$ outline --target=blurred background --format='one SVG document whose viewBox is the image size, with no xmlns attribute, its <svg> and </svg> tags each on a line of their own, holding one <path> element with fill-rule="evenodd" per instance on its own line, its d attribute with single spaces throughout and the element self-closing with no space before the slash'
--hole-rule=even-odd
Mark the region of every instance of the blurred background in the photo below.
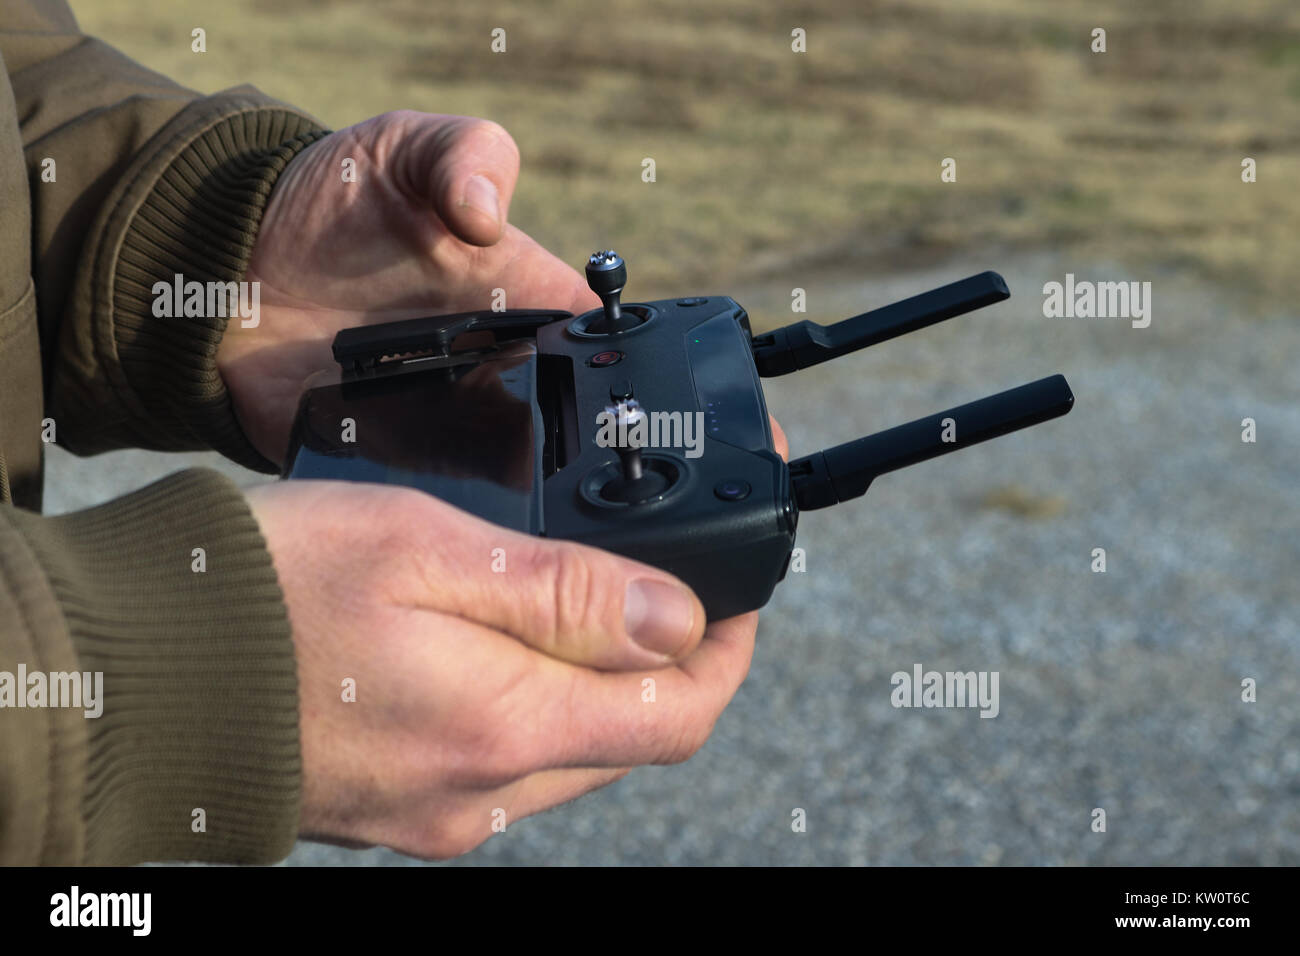
<svg viewBox="0 0 1300 956">
<path fill-rule="evenodd" d="M 703 751 L 685 766 L 643 769 L 611 788 L 510 828 L 455 865 L 504 863 L 895 864 L 1295 864 L 1300 862 L 1300 480 L 1300 324 L 1297 319 L 1300 188 L 1300 8 L 1281 0 L 1032 3 L 1027 0 L 798 3 L 481 2 L 72 0 L 83 29 L 203 93 L 248 82 L 338 128 L 396 107 L 496 119 L 519 142 L 523 167 L 510 218 L 570 263 L 611 245 L 629 260 L 629 300 L 688 294 L 732 294 L 764 329 L 806 317 L 827 323 L 987 268 L 1003 273 L 1014 295 L 1008 302 L 766 386 L 770 408 L 787 428 L 795 456 L 1059 371 L 1077 393 L 1070 417 L 878 481 L 865 498 L 801 520 L 808 571 L 789 575 L 763 616 L 752 674 Z M 220 468 L 246 485 L 266 479 L 209 456 L 119 452 L 84 461 L 52 450 L 48 511 L 81 508 L 196 462 Z M 1002 711 L 893 709 L 889 675 L 919 663 L 926 669 L 999 671 Z M 1043 283 L 1079 280 L 1152 282 L 1152 322 L 1043 317 Z M 411 864 L 394 853 L 301 845 L 289 864 Z M 806 290 L 807 315 L 791 315 L 793 289 Z M 207 30 L 207 53 L 190 52 L 193 28 Z M 1258 681 L 1258 701 L 1242 702 L 1242 679 Z M 956 160 L 956 182 L 940 182 L 940 162 Z M 1093 548 L 1107 549 L 1107 572 L 1093 573 Z M 506 53 L 490 51 L 493 29 L 506 30 Z M 1258 182 L 1241 181 L 1245 157 L 1256 160 Z M 1107 811 L 1106 833 L 1091 830 L 1094 807 Z M 807 832 L 791 831 L 793 809 L 806 810 Z M 806 53 L 791 51 L 793 29 L 806 30 Z M 1256 420 L 1257 442 L 1241 441 L 1246 417 Z M 645 157 L 656 161 L 656 182 L 641 181 Z M 1096 27 L 1106 30 L 1106 52 L 1091 51 Z"/>
</svg>

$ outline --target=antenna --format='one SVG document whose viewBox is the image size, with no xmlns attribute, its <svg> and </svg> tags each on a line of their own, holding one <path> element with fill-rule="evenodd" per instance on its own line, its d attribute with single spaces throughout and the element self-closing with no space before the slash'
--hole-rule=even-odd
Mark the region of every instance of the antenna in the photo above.
<svg viewBox="0 0 1300 956">
<path fill-rule="evenodd" d="M 789 462 L 793 490 L 800 511 L 817 510 L 864 494 L 877 476 L 1067 414 L 1075 399 L 1064 377 L 1058 374 Z M 945 419 L 952 419 L 952 441 L 944 441 Z"/>
<path fill-rule="evenodd" d="M 997 272 L 988 271 L 827 326 L 805 320 L 753 338 L 752 343 L 755 362 L 761 376 L 774 377 L 808 367 L 1006 299 L 1010 296 L 1006 282 Z"/>
</svg>

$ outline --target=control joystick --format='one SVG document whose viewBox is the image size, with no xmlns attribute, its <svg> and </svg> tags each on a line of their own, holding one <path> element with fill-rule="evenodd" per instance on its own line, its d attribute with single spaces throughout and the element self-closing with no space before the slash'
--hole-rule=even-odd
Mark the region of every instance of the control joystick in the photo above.
<svg viewBox="0 0 1300 956">
<path fill-rule="evenodd" d="M 601 298 L 604 314 L 591 319 L 584 330 L 589 334 L 612 334 L 629 330 L 641 324 L 643 317 L 634 312 L 622 310 L 620 296 L 626 285 L 628 275 L 624 259 L 612 250 L 594 252 L 589 258 L 585 269 L 588 286 Z"/>
<path fill-rule="evenodd" d="M 637 442 L 638 426 L 643 426 L 647 415 L 635 399 L 627 398 L 605 408 L 605 413 L 613 418 L 616 428 L 616 434 L 628 443 L 617 446 L 621 473 L 611 478 L 601 487 L 600 496 L 608 501 L 629 504 L 641 503 L 657 499 L 667 491 L 675 476 L 654 459 L 645 459 Z"/>
</svg>

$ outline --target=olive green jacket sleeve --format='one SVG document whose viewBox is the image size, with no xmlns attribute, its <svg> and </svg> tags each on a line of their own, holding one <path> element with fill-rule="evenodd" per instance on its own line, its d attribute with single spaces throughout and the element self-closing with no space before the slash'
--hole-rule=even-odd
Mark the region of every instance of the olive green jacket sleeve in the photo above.
<svg viewBox="0 0 1300 956">
<path fill-rule="evenodd" d="M 225 324 L 225 318 L 155 318 L 152 286 L 177 274 L 201 282 L 241 279 L 271 187 L 290 159 L 324 132 L 311 118 L 246 86 L 204 98 L 146 69 L 97 40 L 81 35 L 63 0 L 0 0 L 0 45 L 12 87 L 31 184 L 34 273 L 46 370 L 47 415 L 56 421 L 59 443 L 82 455 L 124 446 L 171 450 L 214 448 L 250 467 L 273 470 L 242 436 L 214 361 Z M 54 160 L 55 182 L 42 179 L 47 160 Z"/>
<path fill-rule="evenodd" d="M 285 856 L 295 839 L 301 785 L 296 672 L 288 621 L 271 558 L 242 496 L 230 482 L 210 471 L 188 471 L 96 509 L 51 519 L 35 512 L 39 505 L 41 420 L 54 420 L 58 442 L 83 455 L 125 445 L 168 450 L 214 448 L 254 468 L 270 469 L 241 433 L 214 361 L 224 319 L 155 319 L 151 288 L 178 273 L 201 282 L 240 280 L 270 190 L 291 157 L 324 133 L 312 119 L 247 87 L 205 97 L 178 86 L 81 33 L 63 0 L 0 0 L 0 163 L 26 167 L 0 170 L 0 377 L 0 652 L 0 863 L 121 863 L 165 859 L 268 861 Z M 29 676 L 75 673 L 101 689 L 98 715 L 53 705 L 52 682 L 43 707 Z"/>
<path fill-rule="evenodd" d="M 0 716 L 0 864 L 125 864 L 147 861 L 273 862 L 288 854 L 296 838 L 300 795 L 297 677 L 287 617 L 270 557 L 242 496 L 225 478 L 210 470 L 193 468 L 93 510 L 51 518 L 8 506 L 0 509 L 0 670 L 15 678 Z M 80 674 L 81 694 L 54 700 L 55 675 Z"/>
</svg>

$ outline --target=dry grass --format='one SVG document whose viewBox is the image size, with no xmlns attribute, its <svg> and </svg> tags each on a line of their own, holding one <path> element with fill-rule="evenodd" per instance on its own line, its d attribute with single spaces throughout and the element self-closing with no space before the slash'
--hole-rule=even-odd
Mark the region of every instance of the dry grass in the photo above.
<svg viewBox="0 0 1300 956">
<path fill-rule="evenodd" d="M 491 117 L 513 131 L 526 165 L 511 218 L 574 263 L 594 247 L 614 243 L 635 265 L 638 295 L 677 291 L 703 282 L 715 291 L 746 275 L 824 267 L 875 270 L 978 248 L 1066 246 L 1093 260 L 1182 267 L 1246 289 L 1256 306 L 1287 307 L 1300 290 L 1296 223 L 1300 220 L 1300 7 L 1288 0 L 1130 2 L 1066 0 L 842 0 L 771 9 L 755 0 L 552 2 L 513 0 L 435 5 L 419 0 L 309 1 L 73 0 L 83 26 L 153 67 L 205 92 L 248 81 L 339 126 L 397 106 Z M 189 33 L 196 25 L 207 29 L 209 53 L 191 54 Z M 1247 155 L 1259 161 L 1259 183 L 1240 182 L 1240 162 Z M 1090 30 L 1099 25 L 1108 31 L 1108 53 L 1089 52 Z M 507 29 L 508 52 L 492 54 L 488 36 L 494 26 Z M 791 53 L 790 30 L 807 29 L 809 53 Z M 957 183 L 940 183 L 940 160 L 957 159 Z M 657 162 L 658 182 L 641 182 L 641 160 Z"/>
<path fill-rule="evenodd" d="M 1058 516 L 1066 511 L 1066 502 L 1063 497 L 1052 495 L 1038 495 L 1018 485 L 1006 485 L 993 488 L 985 494 L 978 503 L 980 508 L 1004 511 L 1018 517 L 1032 519 L 1044 519 Z"/>
</svg>

